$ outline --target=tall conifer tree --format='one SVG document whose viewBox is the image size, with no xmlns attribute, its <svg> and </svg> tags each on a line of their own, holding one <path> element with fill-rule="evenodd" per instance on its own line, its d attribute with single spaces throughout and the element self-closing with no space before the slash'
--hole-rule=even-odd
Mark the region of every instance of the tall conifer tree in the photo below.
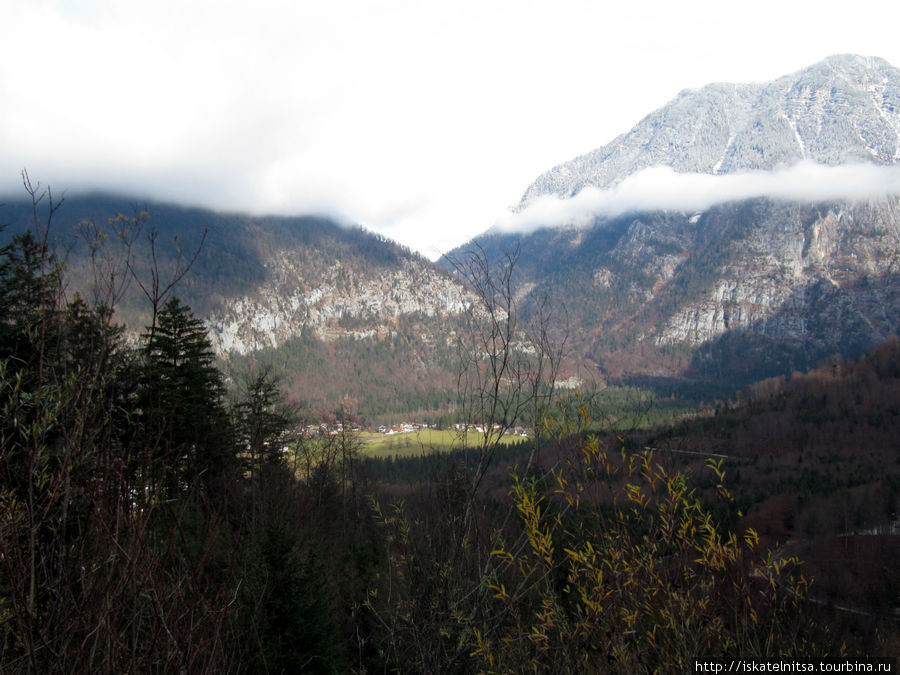
<svg viewBox="0 0 900 675">
<path fill-rule="evenodd" d="M 156 327 L 145 335 L 147 355 L 146 381 L 144 386 L 145 408 L 151 432 L 156 440 L 155 460 L 161 463 L 150 470 L 157 475 L 163 470 L 169 489 L 176 487 L 174 481 L 180 480 L 190 487 L 202 476 L 205 483 L 226 469 L 232 457 L 228 419 L 223 403 L 224 388 L 220 373 L 215 366 L 215 358 L 204 324 L 177 298 L 172 298 L 160 310 Z"/>
</svg>

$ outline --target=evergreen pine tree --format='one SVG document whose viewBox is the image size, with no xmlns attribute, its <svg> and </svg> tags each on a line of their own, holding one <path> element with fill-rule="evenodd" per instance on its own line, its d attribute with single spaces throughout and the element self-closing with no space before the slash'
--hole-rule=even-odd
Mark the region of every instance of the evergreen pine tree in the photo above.
<svg viewBox="0 0 900 675">
<path fill-rule="evenodd" d="M 283 462 L 281 436 L 290 426 L 294 416 L 293 412 L 284 402 L 278 383 L 278 379 L 269 368 L 265 368 L 249 377 L 243 388 L 242 397 L 234 406 L 235 430 L 240 451 L 248 453 L 251 461 L 251 470 L 257 471 L 263 464 L 278 464 Z"/>
<path fill-rule="evenodd" d="M 170 491 L 177 488 L 179 481 L 188 486 L 195 485 L 201 477 L 206 485 L 228 468 L 234 456 L 230 440 L 230 427 L 223 403 L 224 386 L 205 327 L 179 299 L 173 297 L 159 311 L 157 324 L 145 335 L 147 359 L 144 388 L 144 406 L 151 437 L 155 442 L 154 455 L 157 465 L 150 468 L 151 475 L 162 477 Z"/>
<path fill-rule="evenodd" d="M 15 369 L 34 363 L 54 347 L 58 336 L 55 330 L 56 322 L 49 320 L 55 315 L 59 276 L 55 258 L 47 252 L 46 247 L 29 232 L 25 232 L 0 249 L 0 357 L 13 359 Z"/>
</svg>

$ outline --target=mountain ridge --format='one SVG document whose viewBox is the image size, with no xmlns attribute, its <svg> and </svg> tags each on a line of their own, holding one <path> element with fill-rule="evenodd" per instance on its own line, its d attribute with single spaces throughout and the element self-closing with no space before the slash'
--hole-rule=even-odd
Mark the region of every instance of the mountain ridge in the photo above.
<svg viewBox="0 0 900 675">
<path fill-rule="evenodd" d="M 148 233 L 155 228 L 164 277 L 202 242 L 193 270 L 175 290 L 206 322 L 212 342 L 223 357 L 240 363 L 273 362 L 288 373 L 292 395 L 320 407 L 355 400 L 362 410 L 452 406 L 458 336 L 467 314 L 477 303 L 449 259 L 463 260 L 473 244 L 493 263 L 517 251 L 512 290 L 526 320 L 548 302 L 568 313 L 570 352 L 559 376 L 570 381 L 657 377 L 686 378 L 737 384 L 809 367 L 834 351 L 852 357 L 900 329 L 900 200 L 894 195 L 868 200 L 797 201 L 759 197 L 718 203 L 699 212 L 635 209 L 612 216 L 596 216 L 584 227 L 542 227 L 527 233 L 489 232 L 435 264 L 380 236 L 321 218 L 253 216 L 93 195 L 68 197 L 56 220 L 63 238 L 82 233 L 79 223 L 90 220 L 111 242 L 113 257 L 124 253 L 106 219 L 146 209 L 151 213 L 131 251 L 137 276 L 151 274 Z M 848 158 L 886 166 L 900 165 L 900 72 L 882 60 L 842 55 L 767 84 L 717 85 L 686 91 L 608 145 L 542 174 L 526 192 L 522 206 L 547 193 L 569 198 L 588 186 L 608 186 L 668 158 L 676 171 L 699 167 L 713 175 L 776 167 L 794 159 L 840 162 Z M 73 288 L 89 286 L 91 253 L 85 239 L 63 244 L 76 278 Z M 146 323 L 146 300 L 133 286 L 120 305 L 121 314 L 138 333 Z M 9 200 L 0 216 L 19 226 L 30 222 L 30 203 Z"/>
<path fill-rule="evenodd" d="M 50 235 L 51 247 L 66 260 L 66 292 L 92 298 L 97 271 L 102 285 L 109 271 L 116 273 L 117 285 L 129 282 L 127 291 L 116 298 L 116 320 L 127 325 L 130 335 L 140 334 L 151 321 L 150 303 L 124 265 L 129 256 L 135 274 L 147 288 L 152 285 L 152 259 L 156 259 L 162 288 L 175 276 L 175 269 L 197 254 L 189 273 L 171 290 L 205 322 L 212 345 L 235 376 L 259 363 L 275 364 L 284 375 L 284 385 L 292 398 L 311 408 L 332 410 L 339 404 L 351 412 L 385 413 L 391 405 L 400 411 L 443 404 L 454 383 L 452 339 L 473 299 L 450 274 L 411 250 L 359 227 L 345 226 L 321 217 L 252 216 L 95 193 L 68 196 L 54 215 Z M 0 219 L 10 225 L 0 235 L 0 243 L 33 225 L 29 199 L 6 199 Z M 130 248 L 120 236 L 125 228 Z M 39 210 L 45 220 L 46 201 Z"/>
</svg>

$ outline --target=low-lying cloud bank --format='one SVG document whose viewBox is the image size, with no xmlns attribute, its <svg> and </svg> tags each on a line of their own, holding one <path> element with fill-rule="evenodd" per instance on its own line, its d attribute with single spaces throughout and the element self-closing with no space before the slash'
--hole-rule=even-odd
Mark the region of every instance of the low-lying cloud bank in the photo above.
<svg viewBox="0 0 900 675">
<path fill-rule="evenodd" d="M 495 228 L 505 232 L 529 232 L 539 228 L 566 225 L 585 226 L 598 216 L 613 217 L 631 211 L 667 210 L 695 213 L 720 203 L 759 197 L 808 202 L 877 199 L 893 194 L 900 195 L 900 166 L 881 166 L 870 164 L 858 164 L 830 167 L 808 162 L 801 162 L 789 168 L 772 171 L 755 171 L 722 175 L 677 173 L 669 167 L 649 168 L 630 176 L 613 188 L 605 189 L 587 187 L 566 200 L 553 194 L 534 200 L 524 210 L 508 213 L 497 221 Z"/>
</svg>

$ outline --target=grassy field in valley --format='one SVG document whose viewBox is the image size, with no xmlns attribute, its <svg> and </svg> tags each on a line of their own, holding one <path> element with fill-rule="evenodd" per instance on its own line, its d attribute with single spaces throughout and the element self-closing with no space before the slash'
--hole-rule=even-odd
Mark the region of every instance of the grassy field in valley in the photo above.
<svg viewBox="0 0 900 675">
<path fill-rule="evenodd" d="M 360 450 L 363 455 L 374 457 L 407 457 L 436 452 L 440 452 L 463 447 L 464 440 L 460 432 L 453 430 L 422 429 L 412 432 L 389 434 L 365 431 L 359 432 L 358 439 L 361 444 Z M 482 440 L 482 434 L 469 431 L 468 446 L 477 446 Z M 523 440 L 521 436 L 506 435 L 501 438 L 502 444 L 513 444 Z"/>
</svg>

